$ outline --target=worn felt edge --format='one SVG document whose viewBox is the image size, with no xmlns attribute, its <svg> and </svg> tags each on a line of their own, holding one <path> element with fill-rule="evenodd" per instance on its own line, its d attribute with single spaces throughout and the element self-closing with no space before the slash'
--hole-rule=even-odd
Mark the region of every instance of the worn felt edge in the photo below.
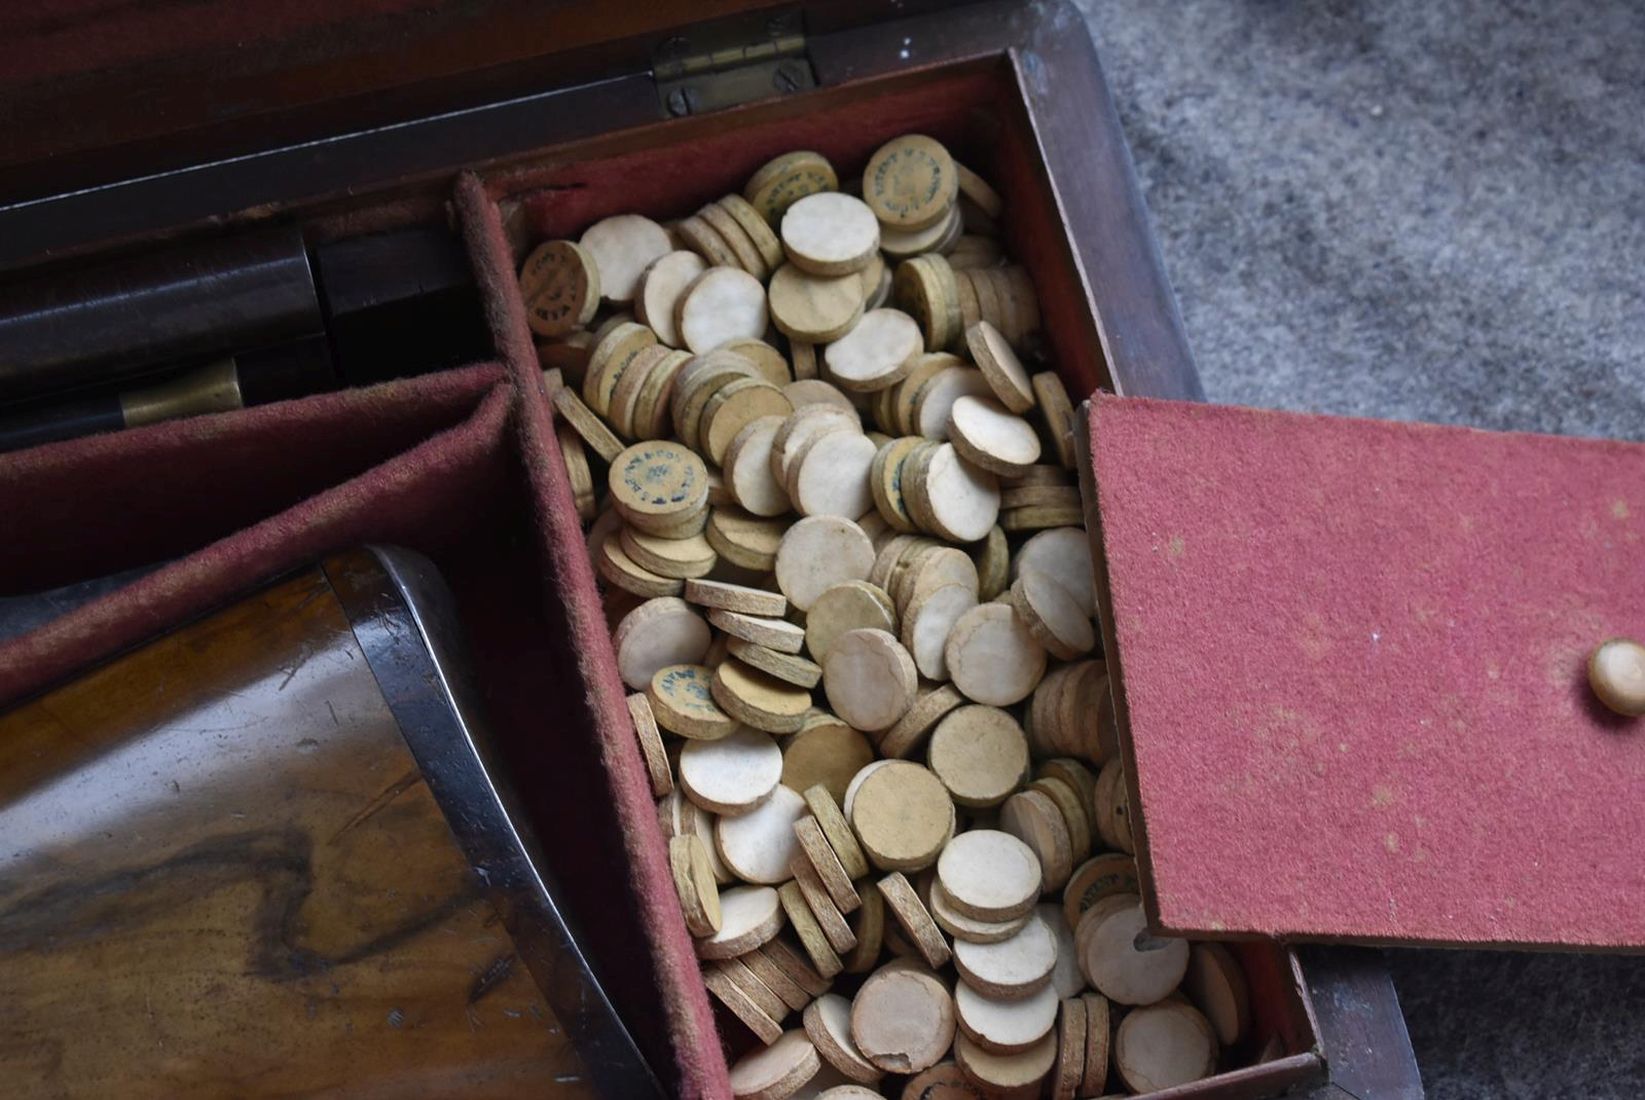
<svg viewBox="0 0 1645 1100">
<path fill-rule="evenodd" d="M 442 387 L 475 405 L 467 418 L 386 462 L 164 566 L 0 646 L 0 704 L 10 703 L 49 687 L 84 667 L 138 644 L 211 609 L 260 582 L 352 544 L 347 530 L 366 500 L 379 510 L 393 497 L 412 503 L 418 512 L 440 497 L 439 474 L 479 467 L 502 436 L 512 393 L 496 367 L 475 367 L 441 380 Z M 241 433 L 263 426 L 275 431 L 289 418 L 311 414 L 283 403 L 81 439 L 29 450 L 0 465 L 0 483 L 22 484 L 43 470 L 76 470 L 91 456 L 107 452 L 134 462 L 130 448 L 176 456 L 178 462 L 201 459 L 223 433 Z M 384 386 L 355 392 L 361 402 L 385 400 Z M 398 395 L 417 388 L 410 382 L 387 383 Z M 322 395 L 308 401 L 337 402 L 336 395 Z"/>
<path fill-rule="evenodd" d="M 1100 624 L 1116 712 L 1118 737 L 1132 812 L 1130 818 L 1141 894 L 1148 922 L 1155 930 L 1202 939 L 1235 942 L 1299 942 L 1385 946 L 1389 945 L 1568 952 L 1645 953 L 1645 945 L 1471 937 L 1451 939 L 1416 936 L 1361 935 L 1313 930 L 1302 936 L 1288 936 L 1283 929 L 1212 927 L 1203 921 L 1182 918 L 1162 910 L 1151 858 L 1139 776 L 1135 764 L 1135 746 L 1123 663 L 1112 607 L 1109 568 L 1110 543 L 1100 521 L 1105 499 L 1102 489 L 1102 422 L 1142 414 L 1157 416 L 1271 418 L 1294 422 L 1328 419 L 1320 415 L 1135 397 L 1120 397 L 1100 391 L 1076 410 L 1085 430 L 1074 433 L 1084 506 L 1092 543 L 1093 574 L 1097 585 Z M 1512 443 L 1576 443 L 1571 437 L 1522 432 L 1487 432 L 1479 429 L 1344 417 L 1327 418 L 1338 427 L 1458 435 L 1488 436 Z M 1611 451 L 1619 457 L 1638 451 L 1638 445 L 1602 439 L 1583 439 L 1579 442 Z M 1303 996 L 1311 1025 L 1314 1021 L 1312 1007 Z"/>
<path fill-rule="evenodd" d="M 1262 1028 L 1280 1032 L 1291 1054 L 1274 1062 L 1221 1073 L 1217 1078 L 1251 1076 L 1275 1083 L 1274 1088 L 1320 1081 L 1326 1072 L 1319 1021 L 1295 948 L 1258 935 L 1246 939 L 1269 945 L 1279 954 L 1278 993 L 1290 1004 L 1286 1012 L 1274 1014 L 1270 997 L 1254 1004 Z M 1116 715 L 1117 738 L 1129 787 L 1133 788 L 1129 715 L 1125 705 L 1123 683 L 1108 592 L 1108 572 L 1100 519 L 1100 503 L 1095 483 L 1093 438 L 1097 427 L 1091 398 L 1076 407 L 1074 441 L 1083 508 L 1092 544 L 1092 564 L 1099 623 Z M 1131 823 L 1141 893 L 1149 925 L 1160 931 L 1156 900 L 1147 865 L 1142 815 L 1134 814 Z M 1099 389 L 1092 397 L 1099 405 L 1117 399 Z M 1304 1030 L 1295 1035 L 1286 1023 L 1300 1020 Z M 1257 972 L 1247 968 L 1255 992 Z M 1134 806 L 1138 797 L 1134 788 L 1127 793 Z"/>
<path fill-rule="evenodd" d="M 1218 1073 L 1219 1083 L 1229 1078 L 1259 1086 L 1264 1093 L 1323 1080 L 1327 1072 L 1318 1018 L 1295 948 L 1256 935 L 1245 939 L 1270 948 L 1278 955 L 1275 967 L 1252 967 L 1250 959 L 1242 960 L 1252 985 L 1257 1024 L 1263 1032 L 1280 1034 L 1290 1054 L 1273 1062 Z M 1076 408 L 1075 452 L 1087 525 L 1093 544 L 1093 575 L 1098 595 L 1099 623 L 1109 664 L 1110 682 L 1118 688 L 1121 671 L 1115 658 L 1114 627 L 1107 597 L 1107 562 L 1102 550 L 1100 516 L 1094 484 L 1091 440 L 1093 413 L 1091 400 L 1086 400 Z M 1151 888 L 1143 880 L 1144 845 L 1139 841 L 1134 858 L 1149 923 L 1158 930 L 1157 914 L 1152 910 Z M 1121 754 L 1129 752 L 1129 717 L 1120 691 L 1115 700 Z M 1141 821 L 1132 820 L 1133 838 L 1141 837 Z M 1287 1008 L 1278 1012 L 1274 998 L 1283 998 Z M 1094 396 L 1100 401 L 1113 398 L 1099 390 Z M 1259 995 L 1258 988 L 1268 988 L 1269 995 Z M 1131 768 L 1127 758 L 1128 783 Z"/>
<path fill-rule="evenodd" d="M 515 281 L 512 256 L 498 208 L 477 176 L 465 172 L 458 181 L 455 199 L 489 324 L 505 365 L 512 372 L 519 391 L 517 430 L 544 553 L 577 645 L 579 671 L 587 689 L 604 772 L 623 832 L 635 902 L 651 935 L 647 947 L 660 982 L 659 1000 L 678 1069 L 681 1098 L 729 1094 L 729 1069 L 717 1038 L 712 1010 L 674 887 L 639 746 L 629 729 L 624 689 L 602 610 L 569 480 L 554 434 L 554 416 Z"/>
</svg>

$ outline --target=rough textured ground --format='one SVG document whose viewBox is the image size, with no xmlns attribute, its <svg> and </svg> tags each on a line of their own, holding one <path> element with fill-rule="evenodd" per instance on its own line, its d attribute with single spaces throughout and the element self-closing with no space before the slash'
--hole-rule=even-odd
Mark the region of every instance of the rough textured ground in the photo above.
<svg viewBox="0 0 1645 1100">
<path fill-rule="evenodd" d="M 1115 93 L 1205 386 L 1212 400 L 1383 417 L 1645 440 L 1645 5 L 1623 0 L 1550 5 L 1472 0 L 1295 3 L 1235 0 L 1083 0 Z M 1645 1096 L 1645 959 L 1396 951 L 1392 964 L 1430 1096 L 1437 1100 L 1578 1095 L 1594 1100 Z"/>
</svg>

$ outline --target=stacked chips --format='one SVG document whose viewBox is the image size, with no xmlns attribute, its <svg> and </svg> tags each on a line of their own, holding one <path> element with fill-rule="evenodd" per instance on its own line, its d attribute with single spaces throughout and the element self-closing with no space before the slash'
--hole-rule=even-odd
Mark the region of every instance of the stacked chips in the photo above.
<svg viewBox="0 0 1645 1100">
<path fill-rule="evenodd" d="M 528 257 L 520 278 L 557 415 L 560 450 L 606 596 L 617 660 L 688 932 L 695 936 L 708 990 L 761 1044 L 732 1068 L 738 1097 L 926 1095 L 1096 1095 L 1110 1089 L 1148 1090 L 1196 1079 L 1251 1053 L 1248 998 L 1238 961 L 1222 947 L 1151 937 L 1141 909 L 1105 665 L 1097 649 L 1090 549 L 1074 473 L 1074 405 L 1038 345 L 1039 307 L 1027 272 L 1006 262 L 996 237 L 1002 199 L 929 136 L 888 141 L 865 165 L 858 198 L 819 153 L 801 151 L 773 159 L 744 188 L 669 226 L 625 214 L 592 225 L 578 242 L 545 242 Z"/>
</svg>

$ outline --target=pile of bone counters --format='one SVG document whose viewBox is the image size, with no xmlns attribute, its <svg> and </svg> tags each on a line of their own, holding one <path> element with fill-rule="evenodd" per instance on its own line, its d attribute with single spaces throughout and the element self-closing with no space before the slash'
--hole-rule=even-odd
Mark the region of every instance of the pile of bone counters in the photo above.
<svg viewBox="0 0 1645 1100">
<path fill-rule="evenodd" d="M 519 282 L 558 416 L 558 439 L 606 599 L 630 713 L 656 796 L 678 894 L 712 994 L 761 1041 L 732 1066 L 737 1097 L 1083 1097 L 1166 1088 L 1214 1073 L 1248 1044 L 1246 978 L 1226 948 L 1150 936 L 1139 900 L 1104 662 L 1096 655 L 1091 558 L 1073 466 L 1073 405 L 1056 373 L 1024 369 L 1037 350 L 1038 304 L 1026 271 L 1005 261 L 995 230 L 1003 199 L 931 138 L 911 134 L 883 145 L 848 186 L 818 153 L 787 153 L 761 168 L 745 187 L 670 225 L 632 214 L 602 219 L 575 241 L 546 241 L 525 259 Z"/>
</svg>

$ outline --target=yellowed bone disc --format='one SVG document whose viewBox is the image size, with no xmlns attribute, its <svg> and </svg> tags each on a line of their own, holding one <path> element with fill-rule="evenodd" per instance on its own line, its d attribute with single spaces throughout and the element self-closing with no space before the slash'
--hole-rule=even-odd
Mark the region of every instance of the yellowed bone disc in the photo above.
<svg viewBox="0 0 1645 1100">
<path fill-rule="evenodd" d="M 593 257 L 577 243 L 562 240 L 543 242 L 527 258 L 520 272 L 520 289 L 525 304 L 528 323 L 534 333 L 544 336 L 562 336 L 589 324 L 597 310 L 601 294 L 599 273 Z"/>
<path fill-rule="evenodd" d="M 958 194 L 958 176 L 953 159 L 941 143 L 925 135 L 911 134 L 888 141 L 873 154 L 864 170 L 863 184 L 864 200 L 883 224 L 906 230 L 925 228 L 948 217 Z"/>
</svg>

